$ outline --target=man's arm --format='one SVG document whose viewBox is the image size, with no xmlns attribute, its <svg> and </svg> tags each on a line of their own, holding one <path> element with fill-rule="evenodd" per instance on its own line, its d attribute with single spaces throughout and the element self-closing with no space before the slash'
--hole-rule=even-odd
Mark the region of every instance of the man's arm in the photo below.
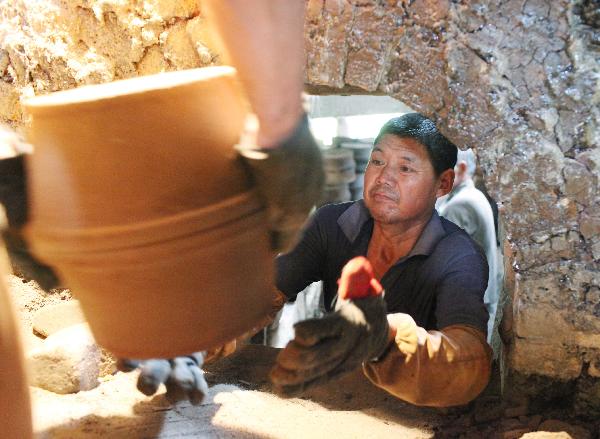
<svg viewBox="0 0 600 439">
<path fill-rule="evenodd" d="M 482 331 L 466 325 L 453 325 L 438 331 L 434 330 L 428 331 L 418 326 L 408 314 L 388 314 L 388 322 L 394 333 L 394 341 L 380 361 L 364 363 L 363 371 L 374 384 L 401 399 L 416 405 L 439 407 L 446 407 L 466 404 L 477 396 L 488 384 L 491 368 L 491 350 Z"/>
<path fill-rule="evenodd" d="M 486 341 L 487 312 L 483 303 L 483 297 L 487 284 L 487 265 L 482 255 L 475 252 L 449 262 L 449 268 L 437 288 L 436 319 L 440 330 L 427 331 L 415 323 L 411 316 L 401 313 L 388 315 L 388 321 L 394 335 L 394 341 L 378 362 L 372 362 L 364 364 L 364 372 L 373 383 L 400 398 L 417 405 L 444 407 L 465 404 L 475 398 L 486 386 L 490 377 L 492 352 Z"/>
</svg>

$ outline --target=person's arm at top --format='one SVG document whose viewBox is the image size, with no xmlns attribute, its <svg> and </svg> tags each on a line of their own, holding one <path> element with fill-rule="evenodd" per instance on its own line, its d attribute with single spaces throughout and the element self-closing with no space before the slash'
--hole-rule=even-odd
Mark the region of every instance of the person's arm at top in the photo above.
<svg viewBox="0 0 600 439">
<path fill-rule="evenodd" d="M 274 1 L 270 0 L 202 0 L 201 5 L 202 11 L 208 18 L 207 23 L 216 27 L 220 38 L 224 44 L 221 49 L 226 61 L 235 67 L 258 124 L 249 123 L 236 148 L 251 174 L 259 194 L 266 205 L 273 249 L 277 251 L 288 251 L 294 243 L 297 233 L 305 221 L 310 210 L 320 197 L 324 180 L 319 147 L 310 131 L 307 117 L 302 106 L 303 74 L 303 34 L 305 2 L 301 0 Z"/>
</svg>

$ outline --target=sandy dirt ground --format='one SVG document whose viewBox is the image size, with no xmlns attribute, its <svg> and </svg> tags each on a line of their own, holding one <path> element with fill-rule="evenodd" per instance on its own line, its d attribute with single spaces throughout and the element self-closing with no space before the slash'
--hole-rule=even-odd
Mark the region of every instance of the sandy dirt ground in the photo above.
<svg viewBox="0 0 600 439">
<path fill-rule="evenodd" d="M 40 438 L 261 438 L 352 438 L 376 437 L 427 438 L 434 436 L 434 427 L 439 424 L 440 414 L 433 410 L 419 409 L 403 403 L 371 385 L 360 371 L 312 391 L 301 398 L 285 399 L 271 393 L 267 376 L 277 353 L 277 349 L 256 345 L 247 345 L 231 356 L 206 368 L 211 391 L 201 406 L 192 406 L 187 401 L 171 405 L 164 396 L 164 390 L 152 397 L 146 397 L 135 389 L 136 373 L 120 373 L 103 378 L 101 384 L 95 389 L 68 395 L 60 395 L 31 386 L 35 437 Z M 27 283 L 14 276 L 9 277 L 9 288 L 21 319 L 24 342 L 27 350 L 38 346 L 41 341 L 31 330 L 32 315 L 44 305 L 71 299 L 68 291 L 46 294 L 31 282 Z"/>
<path fill-rule="evenodd" d="M 39 389 L 32 388 L 36 438 L 177 438 L 192 437 L 223 438 L 362 438 L 367 437 L 388 438 L 431 438 L 437 417 L 435 413 L 409 407 L 373 388 L 359 375 L 349 377 L 313 392 L 302 399 L 283 399 L 269 392 L 265 377 L 274 357 L 274 349 L 260 346 L 247 346 L 232 358 L 208 374 L 211 385 L 209 395 L 201 406 L 192 406 L 188 403 L 169 404 L 162 393 L 153 397 L 145 397 L 135 390 L 135 374 L 118 373 L 94 390 L 71 395 L 58 395 Z"/>
</svg>

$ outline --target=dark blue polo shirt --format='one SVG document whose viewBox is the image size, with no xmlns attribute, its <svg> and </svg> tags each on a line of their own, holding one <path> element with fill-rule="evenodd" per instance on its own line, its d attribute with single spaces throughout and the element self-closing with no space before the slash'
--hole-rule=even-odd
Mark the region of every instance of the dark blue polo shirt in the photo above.
<svg viewBox="0 0 600 439">
<path fill-rule="evenodd" d="M 435 211 L 409 254 L 397 261 L 380 280 L 385 290 L 385 299 L 389 313 L 409 313 L 419 326 L 429 329 L 440 329 L 457 323 L 475 327 L 486 333 L 488 315 L 483 300 L 488 278 L 488 266 L 483 251 L 464 231 L 453 223 L 441 217 Z M 304 229 L 298 243 L 292 251 L 276 258 L 276 282 L 278 289 L 291 299 L 312 282 L 323 281 L 325 307 L 328 311 L 332 309 L 337 292 L 337 283 L 344 265 L 355 256 L 366 255 L 373 228 L 373 219 L 361 199 L 357 202 L 328 205 L 317 210 Z"/>
</svg>

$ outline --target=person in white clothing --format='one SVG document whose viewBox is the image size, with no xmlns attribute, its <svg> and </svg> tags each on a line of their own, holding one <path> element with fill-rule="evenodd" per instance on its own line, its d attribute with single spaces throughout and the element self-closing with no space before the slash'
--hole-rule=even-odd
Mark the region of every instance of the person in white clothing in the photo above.
<svg viewBox="0 0 600 439">
<path fill-rule="evenodd" d="M 493 331 L 498 303 L 500 286 L 498 280 L 499 264 L 493 214 L 490 204 L 483 193 L 474 186 L 473 177 L 476 167 L 475 155 L 471 148 L 464 151 L 458 151 L 457 162 L 455 168 L 455 178 L 452 191 L 443 199 L 439 200 L 436 206 L 439 214 L 462 228 L 481 246 L 485 253 L 488 261 L 489 271 L 488 286 L 485 293 L 484 301 L 489 314 L 487 338 L 489 343 Z"/>
</svg>

